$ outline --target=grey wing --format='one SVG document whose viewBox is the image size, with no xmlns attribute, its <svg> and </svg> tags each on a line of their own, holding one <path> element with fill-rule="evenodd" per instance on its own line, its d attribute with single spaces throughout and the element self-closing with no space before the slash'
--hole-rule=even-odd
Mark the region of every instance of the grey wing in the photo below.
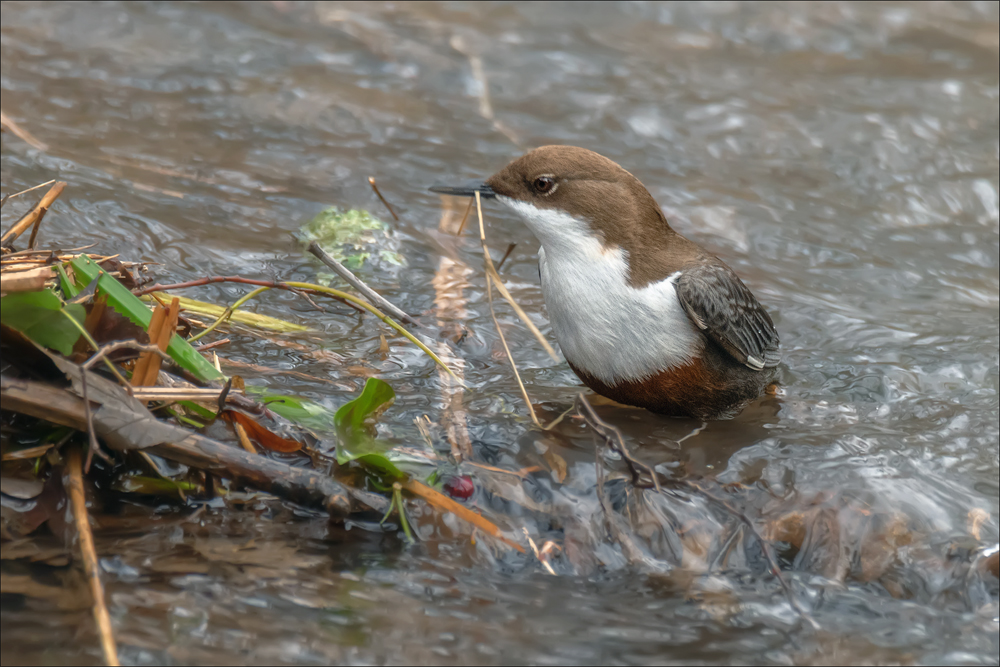
<svg viewBox="0 0 1000 667">
<path fill-rule="evenodd" d="M 750 291 L 730 268 L 720 262 L 712 263 L 683 270 L 676 282 L 678 298 L 692 322 L 737 361 L 756 371 L 775 366 L 780 362 L 779 339 L 771 318 Z"/>
</svg>

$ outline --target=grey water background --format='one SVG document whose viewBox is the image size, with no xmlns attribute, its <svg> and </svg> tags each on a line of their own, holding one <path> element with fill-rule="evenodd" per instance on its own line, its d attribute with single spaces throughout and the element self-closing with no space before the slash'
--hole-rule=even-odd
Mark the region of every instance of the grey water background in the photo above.
<svg viewBox="0 0 1000 667">
<path fill-rule="evenodd" d="M 988 512 L 983 540 L 997 540 L 1000 259 L 998 210 L 1000 14 L 997 3 L 670 3 L 576 4 L 2 3 L 0 82 L 3 111 L 50 146 L 42 153 L 5 132 L 0 162 L 4 194 L 57 177 L 70 183 L 42 228 L 42 244 L 72 247 L 100 240 L 98 250 L 150 262 L 162 283 L 218 275 L 313 280 L 318 269 L 291 234 L 326 205 L 366 209 L 388 221 L 366 180 L 373 175 L 401 214 L 390 241 L 406 265 L 371 264 L 360 273 L 394 302 L 435 322 L 433 277 L 444 255 L 479 270 L 482 252 L 471 230 L 458 239 L 438 231 L 442 202 L 426 188 L 435 181 L 488 175 L 527 148 L 550 143 L 584 145 L 621 163 L 644 182 L 678 230 L 722 257 L 744 278 L 775 318 L 784 350 L 783 395 L 731 422 L 713 425 L 672 455 L 724 481 L 765 482 L 778 493 L 852 490 L 878 507 L 893 507 L 920 521 L 929 540 L 964 534 L 969 510 Z M 996 663 L 999 645 L 996 598 L 978 607 L 946 604 L 930 595 L 896 601 L 877 585 L 839 584 L 803 571 L 792 582 L 823 631 L 804 630 L 772 581 L 723 579 L 739 603 L 736 614 L 716 615 L 656 578 L 625 566 L 586 576 L 548 576 L 532 561 L 499 561 L 435 533 L 413 548 L 369 528 L 332 528 L 320 517 L 275 504 L 206 510 L 190 523 L 186 511 L 135 506 L 103 520 L 97 532 L 115 630 L 126 662 L 717 663 Z M 335 307 L 321 314 L 293 295 L 273 294 L 250 309 L 312 325 L 322 332 L 292 347 L 236 335 L 224 356 L 249 365 L 308 374 L 238 371 L 251 382 L 308 396 L 334 408 L 357 393 L 367 369 L 393 384 L 400 398 L 383 419 L 383 435 L 401 443 L 419 437 L 412 419 L 442 413 L 437 370 L 417 350 L 393 338 L 388 360 L 378 359 L 379 327 Z M 477 450 L 503 465 L 522 461 L 535 439 L 490 319 L 481 275 L 468 277 L 465 330 L 468 425 Z M 98 659 L 88 610 L 36 601 L 2 610 L 4 662 L 59 663 Z M 568 407 L 579 386 L 565 364 L 552 362 L 504 306 L 500 313 L 532 396 L 550 418 Z M 510 289 L 544 332 L 548 331 L 535 265 L 537 244 L 518 220 L 489 205 L 486 211 L 492 247 L 519 244 L 503 270 Z M 691 426 L 625 410 L 605 412 L 651 457 Z M 560 451 L 581 480 L 594 445 L 580 431 Z M 218 285 L 186 294 L 229 304 L 244 290 Z M 18 214 L 12 203 L 3 212 L 4 227 Z M 526 516 L 532 532 L 548 530 Z"/>
</svg>

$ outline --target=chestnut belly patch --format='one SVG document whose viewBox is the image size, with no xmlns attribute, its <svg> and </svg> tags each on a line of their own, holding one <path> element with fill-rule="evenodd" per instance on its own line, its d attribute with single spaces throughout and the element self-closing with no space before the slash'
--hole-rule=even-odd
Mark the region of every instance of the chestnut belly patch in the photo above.
<svg viewBox="0 0 1000 667">
<path fill-rule="evenodd" d="M 640 407 L 668 416 L 704 419 L 727 419 L 733 417 L 750 401 L 758 397 L 773 378 L 774 372 L 755 372 L 748 369 L 728 368 L 714 368 L 699 358 L 686 365 L 662 371 L 642 380 L 623 380 L 611 385 L 593 377 L 570 363 L 570 367 L 590 389 L 619 403 Z"/>
</svg>

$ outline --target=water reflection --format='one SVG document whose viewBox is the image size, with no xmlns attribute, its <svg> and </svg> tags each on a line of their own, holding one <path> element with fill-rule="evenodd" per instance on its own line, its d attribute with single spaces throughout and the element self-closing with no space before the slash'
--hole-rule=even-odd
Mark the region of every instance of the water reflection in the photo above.
<svg viewBox="0 0 1000 667">
<path fill-rule="evenodd" d="M 783 394 L 674 446 L 698 425 L 608 406 L 600 408 L 650 460 L 753 485 L 789 503 L 810 501 L 828 537 L 865 511 L 906 518 L 909 529 L 936 541 L 895 572 L 928 572 L 947 555 L 947 537 L 966 535 L 970 510 L 986 511 L 982 540 L 997 541 L 1000 257 L 998 211 L 998 16 L 996 4 L 494 4 L 3 4 L 0 73 L 4 110 L 52 147 L 42 154 L 5 133 L 1 165 L 4 193 L 57 177 L 71 184 L 46 221 L 45 233 L 68 248 L 104 238 L 100 250 L 161 263 L 157 274 L 179 280 L 224 273 L 312 280 L 317 271 L 290 234 L 329 204 L 383 212 L 365 180 L 373 174 L 402 216 L 392 233 L 408 264 L 393 275 L 362 271 L 388 298 L 451 333 L 469 332 L 454 354 L 465 362 L 469 440 L 486 463 L 515 469 L 538 464 L 540 442 L 567 461 L 565 485 L 539 474 L 510 501 L 518 486 L 482 475 L 479 502 L 545 536 L 580 544 L 599 543 L 591 435 L 571 422 L 546 439 L 531 431 L 485 304 L 478 241 L 440 231 L 441 202 L 425 190 L 435 179 L 487 175 L 529 146 L 555 142 L 587 146 L 618 161 L 642 179 L 680 231 L 718 254 L 737 270 L 773 314 L 784 344 Z M 696 583 L 627 569 L 619 552 L 564 554 L 562 577 L 545 577 L 531 559 L 501 558 L 438 515 L 417 516 L 429 539 L 409 550 L 393 535 L 337 526 L 256 500 L 240 512 L 212 507 L 190 523 L 168 508 L 129 507 L 102 519 L 100 537 L 119 639 L 131 661 L 413 662 L 589 661 L 996 661 L 996 591 L 955 603 L 945 582 L 906 601 L 893 600 L 888 584 L 840 578 L 844 563 L 807 561 L 818 549 L 783 554 L 803 571 L 789 576 L 824 632 L 805 633 L 778 587 L 745 562 Z M 289 295 L 262 299 L 257 311 L 311 324 L 320 330 L 277 358 L 272 342 L 236 338 L 229 359 L 316 376 L 260 375 L 255 380 L 338 405 L 373 371 L 394 384 L 400 399 L 385 418 L 385 436 L 402 443 L 418 440 L 415 417 L 439 418 L 447 403 L 436 370 L 415 350 L 392 339 L 387 360 L 378 357 L 379 329 L 346 313 L 317 314 Z M 23 660 L 78 661 L 88 617 L 30 596 L 3 608 L 3 653 Z M 563 363 L 553 363 L 503 306 L 500 315 L 533 398 L 550 418 L 570 406 L 579 385 Z M 488 207 L 488 231 L 495 251 L 518 244 L 502 271 L 513 295 L 547 333 L 535 262 L 537 244 L 518 221 Z M 466 269 L 460 309 L 441 315 L 433 283 L 443 257 Z M 241 290 L 221 285 L 198 293 L 205 299 L 232 303 Z M 559 523 L 524 507 L 524 497 L 558 508 Z M 205 541 L 221 536 L 242 556 L 219 556 Z M 708 525 L 720 521 L 695 503 L 685 509 Z M 778 516 L 785 508 L 777 499 L 758 516 Z M 4 225 L 19 212 L 8 205 Z"/>
</svg>

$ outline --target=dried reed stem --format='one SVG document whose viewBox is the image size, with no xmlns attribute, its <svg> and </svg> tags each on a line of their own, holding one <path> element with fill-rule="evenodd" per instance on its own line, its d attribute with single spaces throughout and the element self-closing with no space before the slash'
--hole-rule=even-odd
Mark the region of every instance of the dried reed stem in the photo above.
<svg viewBox="0 0 1000 667">
<path fill-rule="evenodd" d="M 67 453 L 67 467 L 66 486 L 71 503 L 73 515 L 79 538 L 80 548 L 86 576 L 91 590 L 93 601 L 93 613 L 98 628 L 105 664 L 110 665 L 119 665 L 117 651 L 100 576 L 100 567 L 89 522 L 82 473 L 82 460 L 78 448 L 71 448 Z"/>
</svg>

